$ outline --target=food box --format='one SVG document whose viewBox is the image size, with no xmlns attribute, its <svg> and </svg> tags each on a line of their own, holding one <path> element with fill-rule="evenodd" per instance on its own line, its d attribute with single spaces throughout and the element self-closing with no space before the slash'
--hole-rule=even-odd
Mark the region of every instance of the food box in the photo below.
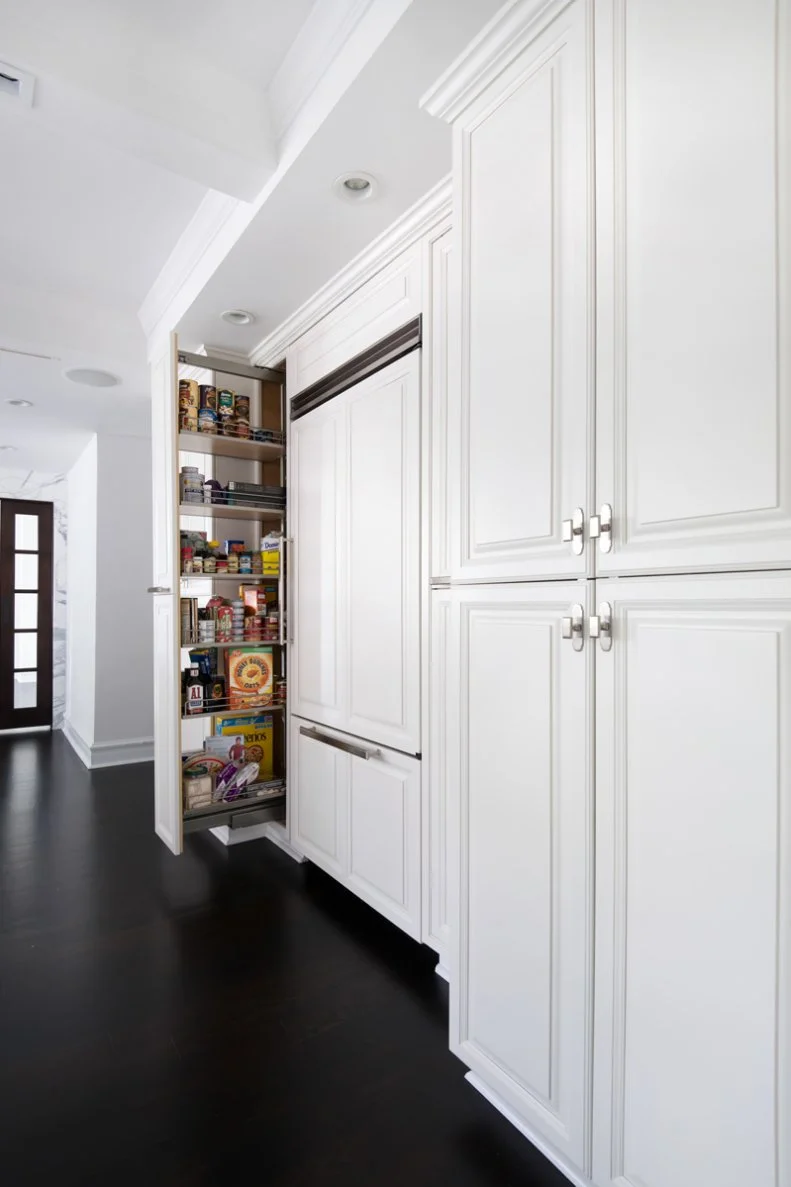
<svg viewBox="0 0 791 1187">
<path fill-rule="evenodd" d="M 249 646 L 231 650 L 227 654 L 227 691 L 230 709 L 240 710 L 263 706 L 271 702 L 273 690 L 273 651 L 271 647 Z"/>
<path fill-rule="evenodd" d="M 243 746 L 243 762 L 258 762 L 259 772 L 256 782 L 264 782 L 273 778 L 273 716 L 263 714 L 254 717 L 242 718 L 226 717 L 215 722 L 215 739 L 207 739 L 205 744 L 213 751 L 218 747 L 218 738 L 228 741 L 227 759 L 239 760 L 238 748 Z"/>
</svg>

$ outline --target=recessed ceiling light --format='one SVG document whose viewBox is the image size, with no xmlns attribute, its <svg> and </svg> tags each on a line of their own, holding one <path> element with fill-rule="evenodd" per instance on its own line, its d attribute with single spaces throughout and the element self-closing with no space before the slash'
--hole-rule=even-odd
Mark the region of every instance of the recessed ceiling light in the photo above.
<svg viewBox="0 0 791 1187">
<path fill-rule="evenodd" d="M 87 368 L 75 368 L 64 371 L 64 377 L 75 383 L 95 387 L 109 387 L 116 386 L 121 382 L 115 375 L 102 370 Z"/>
<path fill-rule="evenodd" d="M 255 316 L 248 311 L 240 309 L 231 309 L 223 312 L 221 315 L 222 320 L 229 324 L 236 326 L 245 326 L 255 322 Z"/>
<path fill-rule="evenodd" d="M 24 399 L 14 399 L 6 401 L 11 406 L 28 408 L 33 406 L 32 402 Z"/>
<path fill-rule="evenodd" d="M 376 180 L 371 174 L 361 171 L 354 171 L 340 175 L 333 184 L 334 192 L 342 199 L 351 202 L 358 202 L 370 199 L 378 188 Z"/>
</svg>

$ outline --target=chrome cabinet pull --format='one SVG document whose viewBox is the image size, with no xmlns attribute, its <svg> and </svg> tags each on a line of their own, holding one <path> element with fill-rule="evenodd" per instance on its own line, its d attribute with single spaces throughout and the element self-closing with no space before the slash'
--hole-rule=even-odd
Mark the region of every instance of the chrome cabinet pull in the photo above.
<svg viewBox="0 0 791 1187">
<path fill-rule="evenodd" d="M 148 587 L 147 592 L 150 594 L 169 594 L 172 592 L 169 587 L 155 586 L 153 587 Z"/>
<path fill-rule="evenodd" d="M 317 729 L 310 727 L 300 726 L 300 734 L 311 739 L 322 743 L 351 755 L 365 760 L 380 757 L 381 751 L 377 749 L 368 749 L 322 733 Z"/>
<path fill-rule="evenodd" d="M 611 505 L 604 503 L 601 508 L 599 515 L 591 516 L 589 534 L 591 539 L 598 539 L 601 553 L 608 553 L 612 550 L 613 540 L 613 515 Z"/>
<path fill-rule="evenodd" d="M 598 639 L 601 650 L 607 652 L 612 648 L 612 609 L 610 603 L 602 602 L 598 609 L 598 614 L 590 617 L 589 622 L 589 634 L 592 639 Z"/>
<path fill-rule="evenodd" d="M 572 517 L 562 522 L 562 538 L 564 542 L 571 543 L 573 555 L 581 555 L 584 548 L 584 514 L 582 508 L 577 507 L 574 511 Z"/>
<path fill-rule="evenodd" d="M 584 633 L 583 626 L 584 620 L 582 604 L 574 604 L 571 608 L 571 614 L 561 619 L 561 632 L 562 638 L 571 640 L 574 651 L 582 651 L 584 644 Z"/>
</svg>

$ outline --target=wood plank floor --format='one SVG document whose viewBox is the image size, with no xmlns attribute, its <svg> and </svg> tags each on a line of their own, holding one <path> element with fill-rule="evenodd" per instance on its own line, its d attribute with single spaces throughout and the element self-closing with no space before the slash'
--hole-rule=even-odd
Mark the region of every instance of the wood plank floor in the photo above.
<svg viewBox="0 0 791 1187">
<path fill-rule="evenodd" d="M 463 1066 L 447 1052 L 447 987 L 432 973 L 436 959 L 310 865 L 299 866 L 264 840 L 226 849 L 209 836 L 189 837 L 184 857 L 174 859 L 153 835 L 151 766 L 145 765 L 87 773 L 60 733 L 0 738 L 0 1180 L 9 1187 L 124 1187 L 199 1187 L 248 1184 L 284 1187 L 563 1187 L 564 1179 L 463 1080 Z"/>
</svg>

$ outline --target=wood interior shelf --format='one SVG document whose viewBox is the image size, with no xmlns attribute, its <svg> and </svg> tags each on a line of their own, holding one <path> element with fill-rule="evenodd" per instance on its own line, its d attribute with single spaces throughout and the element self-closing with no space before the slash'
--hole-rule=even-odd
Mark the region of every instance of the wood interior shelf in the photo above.
<svg viewBox="0 0 791 1187">
<path fill-rule="evenodd" d="M 193 503 L 187 504 L 181 503 L 179 509 L 179 515 L 184 516 L 205 518 L 210 517 L 228 519 L 269 520 L 280 522 L 285 515 L 285 509 L 279 510 L 272 510 L 248 506 L 228 505 L 216 503 Z"/>
<path fill-rule="evenodd" d="M 262 582 L 277 584 L 279 580 L 278 576 L 244 573 L 225 573 L 221 574 L 211 573 L 181 573 L 179 578 L 183 581 L 204 580 L 235 581 L 240 584 Z"/>
<path fill-rule="evenodd" d="M 285 445 L 273 442 L 260 442 L 247 439 L 199 432 L 184 431 L 179 433 L 178 442 L 179 451 L 206 454 L 260 462 L 278 459 L 285 455 Z"/>
<path fill-rule="evenodd" d="M 191 642 L 180 642 L 180 648 L 188 650 L 203 649 L 226 649 L 250 646 L 256 647 L 261 646 L 271 647 L 284 646 L 286 645 L 283 640 L 262 639 L 254 641 L 246 640 L 222 641 L 208 643 L 196 640 Z"/>
</svg>

